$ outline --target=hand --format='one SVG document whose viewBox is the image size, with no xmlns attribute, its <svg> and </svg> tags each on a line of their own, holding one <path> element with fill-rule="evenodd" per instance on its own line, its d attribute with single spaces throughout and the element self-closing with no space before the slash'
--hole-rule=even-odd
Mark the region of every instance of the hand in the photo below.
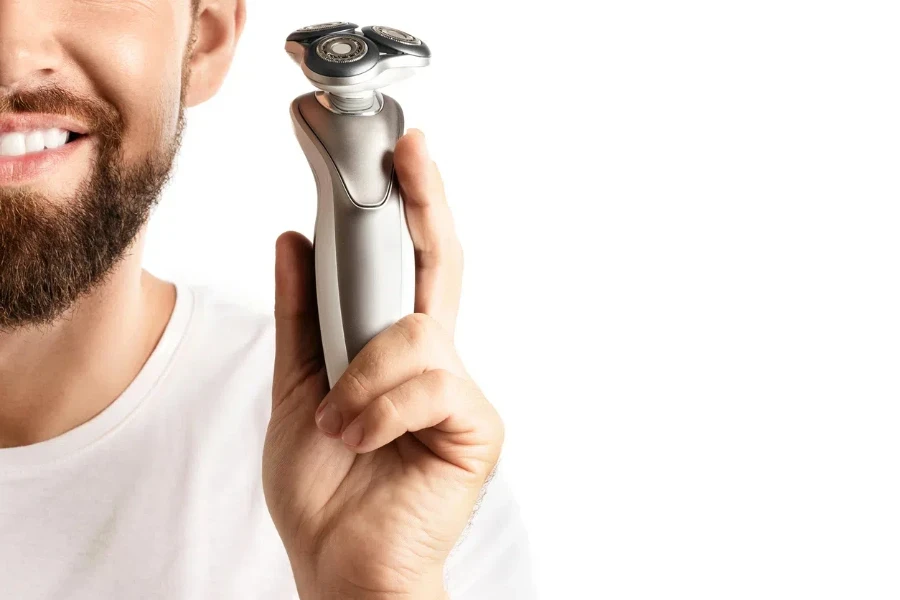
<svg viewBox="0 0 900 600">
<path fill-rule="evenodd" d="M 419 600 L 444 598 L 443 563 L 465 527 L 482 488 L 498 460 L 504 431 L 499 416 L 467 373 L 452 345 L 461 287 L 462 256 L 437 166 L 428 156 L 422 133 L 414 130 L 399 140 L 394 158 L 416 253 L 417 275 L 415 313 L 381 333 L 361 351 L 329 393 L 321 346 L 315 299 L 312 245 L 299 234 L 286 233 L 277 240 L 276 297 L 277 344 L 273 386 L 273 407 L 264 450 L 263 475 L 267 505 L 290 558 L 302 600 L 329 598 L 406 598 Z"/>
</svg>

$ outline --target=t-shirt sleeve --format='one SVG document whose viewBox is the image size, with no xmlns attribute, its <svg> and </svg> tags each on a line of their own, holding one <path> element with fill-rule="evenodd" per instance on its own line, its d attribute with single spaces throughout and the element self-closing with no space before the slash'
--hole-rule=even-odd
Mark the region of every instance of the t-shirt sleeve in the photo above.
<svg viewBox="0 0 900 600">
<path fill-rule="evenodd" d="M 518 505 L 501 468 L 498 468 L 483 494 L 473 518 L 448 559 L 446 567 L 446 586 L 451 600 L 534 600 L 536 596 L 532 577 L 531 556 L 528 538 Z"/>
</svg>

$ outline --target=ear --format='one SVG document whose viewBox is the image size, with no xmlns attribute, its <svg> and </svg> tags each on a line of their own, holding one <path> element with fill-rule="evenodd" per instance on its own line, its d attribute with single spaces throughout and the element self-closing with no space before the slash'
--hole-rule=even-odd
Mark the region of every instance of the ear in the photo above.
<svg viewBox="0 0 900 600">
<path fill-rule="evenodd" d="M 229 69 L 246 20 L 246 7 L 245 0 L 199 0 L 199 5 L 194 26 L 196 36 L 191 55 L 188 59 L 190 74 L 185 101 L 188 107 L 196 106 L 210 99 L 221 88 Z"/>
</svg>

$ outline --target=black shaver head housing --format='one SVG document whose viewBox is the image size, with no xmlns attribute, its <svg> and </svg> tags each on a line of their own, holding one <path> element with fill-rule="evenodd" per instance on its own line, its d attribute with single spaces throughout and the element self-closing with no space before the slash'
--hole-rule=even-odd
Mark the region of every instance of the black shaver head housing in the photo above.
<svg viewBox="0 0 900 600">
<path fill-rule="evenodd" d="M 350 22 L 330 22 L 304 27 L 293 32 L 287 38 L 285 48 L 294 61 L 300 65 L 309 80 L 318 88 L 333 94 L 354 96 L 360 93 L 370 92 L 412 75 L 413 69 L 430 64 L 431 50 L 421 39 L 397 29 L 383 26 L 370 26 L 362 27 Z"/>
</svg>

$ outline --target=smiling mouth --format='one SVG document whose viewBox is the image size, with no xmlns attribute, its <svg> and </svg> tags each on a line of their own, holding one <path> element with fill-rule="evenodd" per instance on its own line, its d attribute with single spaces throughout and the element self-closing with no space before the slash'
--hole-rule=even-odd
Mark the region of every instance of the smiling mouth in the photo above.
<svg viewBox="0 0 900 600">
<path fill-rule="evenodd" d="M 15 158 L 33 154 L 37 154 L 58 149 L 83 137 L 85 135 L 59 128 L 49 128 L 24 131 L 0 133 L 0 159 L 7 158 Z"/>
</svg>

